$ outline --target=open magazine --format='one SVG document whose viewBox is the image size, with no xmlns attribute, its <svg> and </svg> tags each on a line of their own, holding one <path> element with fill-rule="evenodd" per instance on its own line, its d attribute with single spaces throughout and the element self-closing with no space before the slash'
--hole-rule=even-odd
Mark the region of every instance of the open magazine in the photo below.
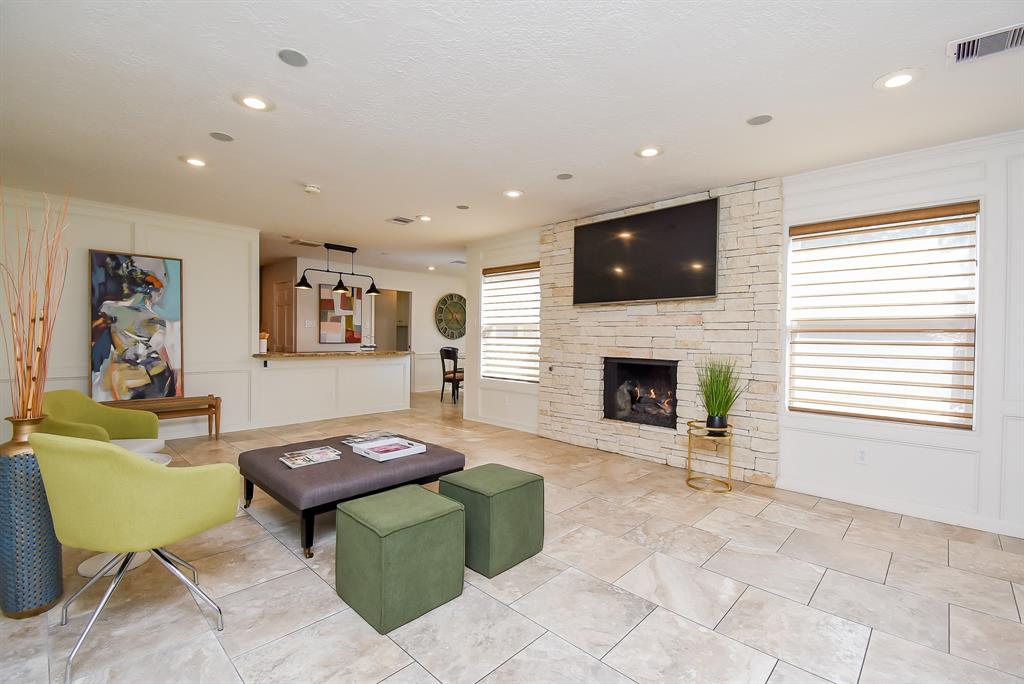
<svg viewBox="0 0 1024 684">
<path fill-rule="evenodd" d="M 380 430 L 375 430 L 354 435 L 342 440 L 342 443 L 352 447 L 366 443 L 379 440 L 385 438 L 396 437 L 396 433 Z"/>
<path fill-rule="evenodd" d="M 426 448 L 424 444 L 398 437 L 392 436 L 363 442 L 352 446 L 355 453 L 379 462 L 388 461 L 394 459 L 425 452 Z"/>
<path fill-rule="evenodd" d="M 341 459 L 341 452 L 329 446 L 321 446 L 290 452 L 286 452 L 279 460 L 289 467 L 293 469 L 315 464 L 337 460 Z"/>
</svg>

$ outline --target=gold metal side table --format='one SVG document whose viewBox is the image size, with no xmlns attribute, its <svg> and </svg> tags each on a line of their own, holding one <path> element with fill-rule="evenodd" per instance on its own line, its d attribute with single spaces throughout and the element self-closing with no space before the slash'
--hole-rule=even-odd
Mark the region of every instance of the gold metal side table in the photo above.
<svg viewBox="0 0 1024 684">
<path fill-rule="evenodd" d="M 726 428 L 709 430 L 704 421 L 698 420 L 687 421 L 687 428 L 688 442 L 686 483 L 690 488 L 713 493 L 725 493 L 732 490 L 733 429 L 729 424 Z M 724 444 L 728 446 L 727 473 L 727 479 L 723 480 L 708 476 L 701 475 L 693 476 L 691 468 L 691 463 L 693 448 L 693 442 L 695 438 L 707 440 L 713 442 L 717 451 L 719 445 Z"/>
</svg>

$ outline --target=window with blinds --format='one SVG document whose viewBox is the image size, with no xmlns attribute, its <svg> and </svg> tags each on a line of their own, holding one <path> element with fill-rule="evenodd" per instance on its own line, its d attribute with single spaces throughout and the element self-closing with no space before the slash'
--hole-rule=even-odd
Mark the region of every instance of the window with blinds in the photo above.
<svg viewBox="0 0 1024 684">
<path fill-rule="evenodd" d="M 977 231 L 978 201 L 954 205 L 791 227 L 788 282 L 789 382 L 789 410 L 969 429 L 973 426 L 977 284 Z"/>
<path fill-rule="evenodd" d="M 482 276 L 481 317 L 481 375 L 485 378 L 526 382 L 539 382 L 540 320 L 540 275 L 538 262 L 511 266 L 484 269 Z"/>
</svg>

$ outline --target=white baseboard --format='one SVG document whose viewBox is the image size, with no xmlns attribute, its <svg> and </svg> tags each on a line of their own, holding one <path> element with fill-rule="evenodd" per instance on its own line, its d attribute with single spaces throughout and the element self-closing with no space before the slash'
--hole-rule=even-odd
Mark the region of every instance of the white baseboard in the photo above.
<svg viewBox="0 0 1024 684">
<path fill-rule="evenodd" d="M 832 488 L 825 488 L 791 478 L 780 477 L 776 484 L 777 488 L 897 513 L 995 533 L 1024 538 L 1024 525 L 1010 521 L 972 513 L 939 508 L 905 501 L 900 501 Z"/>
</svg>

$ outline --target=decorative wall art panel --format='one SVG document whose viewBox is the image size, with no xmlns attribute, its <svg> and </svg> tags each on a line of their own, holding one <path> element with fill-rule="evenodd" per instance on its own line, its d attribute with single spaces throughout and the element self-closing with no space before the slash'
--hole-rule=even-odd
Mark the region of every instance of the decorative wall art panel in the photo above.
<svg viewBox="0 0 1024 684">
<path fill-rule="evenodd" d="M 183 396 L 182 263 L 180 259 L 90 250 L 91 396 L 98 401 Z"/>
<path fill-rule="evenodd" d="M 350 288 L 350 293 L 332 293 L 332 285 L 321 284 L 319 291 L 319 343 L 324 344 L 362 343 L 363 295 L 362 288 L 354 287 Z"/>
</svg>

